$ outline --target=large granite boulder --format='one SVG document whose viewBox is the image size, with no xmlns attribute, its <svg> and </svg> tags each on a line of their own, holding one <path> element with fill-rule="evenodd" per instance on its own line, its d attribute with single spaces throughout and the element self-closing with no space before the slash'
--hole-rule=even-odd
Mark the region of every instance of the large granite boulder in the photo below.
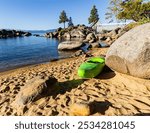
<svg viewBox="0 0 150 133">
<path fill-rule="evenodd" d="M 26 85 L 21 88 L 21 90 L 16 97 L 16 98 L 13 104 L 18 107 L 21 106 L 22 106 L 28 103 L 33 102 L 33 100 L 34 100 L 39 97 L 40 97 L 42 93 L 46 92 L 46 93 L 50 91 L 52 88 L 51 89 L 52 85 L 54 85 L 56 82 L 58 80 L 53 77 L 47 77 L 45 78 L 38 76 L 32 79 L 28 82 L 27 81 Z"/>
<path fill-rule="evenodd" d="M 83 42 L 77 41 L 63 41 L 65 42 L 61 42 L 58 46 L 58 50 L 71 50 L 78 49 L 85 44 L 81 43 Z"/>
<path fill-rule="evenodd" d="M 106 64 L 111 68 L 116 71 L 127 74 L 129 74 L 136 77 L 145 78 L 150 78 L 150 23 L 148 23 L 134 28 L 131 30 L 127 32 L 114 42 L 109 49 L 106 55 Z"/>
</svg>

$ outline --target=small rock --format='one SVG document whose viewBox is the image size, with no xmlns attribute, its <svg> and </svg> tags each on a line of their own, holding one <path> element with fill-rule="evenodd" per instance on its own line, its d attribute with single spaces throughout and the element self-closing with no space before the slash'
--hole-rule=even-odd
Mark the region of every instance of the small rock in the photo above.
<svg viewBox="0 0 150 133">
<path fill-rule="evenodd" d="M 9 84 L 10 90 L 13 90 L 16 86 L 14 83 L 13 84 Z"/>
<path fill-rule="evenodd" d="M 70 108 L 71 114 L 75 116 L 89 116 L 91 114 L 90 107 L 87 103 L 75 103 L 71 105 Z"/>
<path fill-rule="evenodd" d="M 81 55 L 86 54 L 81 50 L 79 50 L 73 54 L 73 57 L 79 57 Z"/>
<path fill-rule="evenodd" d="M 86 40 L 90 41 L 93 40 L 93 43 L 96 39 L 96 38 L 94 34 L 95 33 L 89 33 L 86 38 Z"/>
<path fill-rule="evenodd" d="M 27 32 L 23 34 L 25 35 L 23 36 L 31 36 L 32 34 L 28 32 Z"/>
<path fill-rule="evenodd" d="M 97 42 L 89 44 L 93 47 L 91 48 L 99 48 L 100 46 L 99 42 Z"/>
<path fill-rule="evenodd" d="M 6 92 L 10 90 L 10 87 L 5 85 L 2 85 L 0 88 L 0 93 L 2 93 Z"/>
<path fill-rule="evenodd" d="M 104 41 L 109 42 L 113 39 L 111 37 L 106 37 L 108 38 Z"/>
</svg>

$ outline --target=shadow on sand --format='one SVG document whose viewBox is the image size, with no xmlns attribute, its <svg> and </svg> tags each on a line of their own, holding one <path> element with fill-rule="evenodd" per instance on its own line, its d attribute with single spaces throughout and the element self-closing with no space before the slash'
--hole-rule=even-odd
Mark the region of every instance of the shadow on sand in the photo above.
<svg viewBox="0 0 150 133">
<path fill-rule="evenodd" d="M 90 106 L 90 107 L 92 114 L 98 113 L 102 113 L 100 114 L 105 115 L 105 111 L 108 110 L 109 107 L 113 105 L 108 101 L 107 100 L 105 101 L 100 102 L 98 101 L 94 101 L 89 104 Z"/>
<path fill-rule="evenodd" d="M 87 80 L 88 79 L 75 79 L 77 80 L 73 80 L 62 82 L 56 82 L 56 84 L 52 85 L 51 86 L 48 91 L 44 92 L 38 96 L 38 97 L 33 100 L 34 102 L 42 98 L 50 96 L 53 96 L 54 100 L 57 96 L 57 95 L 62 94 L 66 94 L 64 93 L 69 92 L 73 89 L 77 87 L 83 83 L 83 82 Z"/>
<path fill-rule="evenodd" d="M 116 75 L 114 71 L 112 71 L 108 66 L 107 68 L 106 64 L 102 72 L 103 73 L 101 73 L 97 76 L 94 78 L 99 79 L 110 79 L 114 77 Z"/>
<path fill-rule="evenodd" d="M 150 113 L 138 113 L 133 116 L 150 116 Z"/>
<path fill-rule="evenodd" d="M 73 80 L 62 82 L 57 82 L 49 92 L 46 92 L 48 93 L 44 96 L 53 96 L 54 99 L 58 94 L 66 94 L 64 93 L 69 92 L 73 89 L 76 88 L 83 83 L 84 83 L 84 81 L 88 80 L 86 79 L 75 79 L 77 80 Z"/>
</svg>

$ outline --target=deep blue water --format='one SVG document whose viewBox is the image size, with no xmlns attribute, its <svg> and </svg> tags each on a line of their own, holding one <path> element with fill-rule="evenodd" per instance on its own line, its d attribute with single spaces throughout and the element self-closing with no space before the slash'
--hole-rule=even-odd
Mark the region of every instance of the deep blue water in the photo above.
<svg viewBox="0 0 150 133">
<path fill-rule="evenodd" d="M 58 40 L 54 39 L 48 39 L 44 37 L 38 37 L 33 36 L 29 37 L 22 37 L 14 38 L 0 39 L 0 71 L 4 71 L 16 68 L 23 66 L 34 64 L 45 63 L 43 62 L 48 62 L 52 59 L 66 57 L 70 56 L 73 52 L 58 52 L 57 48 L 59 43 Z"/>
</svg>

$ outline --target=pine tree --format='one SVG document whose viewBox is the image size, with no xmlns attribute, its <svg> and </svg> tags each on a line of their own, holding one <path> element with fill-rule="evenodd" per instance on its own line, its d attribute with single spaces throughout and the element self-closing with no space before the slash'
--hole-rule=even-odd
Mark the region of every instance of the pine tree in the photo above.
<svg viewBox="0 0 150 133">
<path fill-rule="evenodd" d="M 91 10 L 90 15 L 89 19 L 88 17 L 89 24 L 93 24 L 97 22 L 99 19 L 98 11 L 95 5 L 94 5 Z"/>
<path fill-rule="evenodd" d="M 63 10 L 60 15 L 59 18 L 59 23 L 63 23 L 64 25 L 64 29 L 65 27 L 65 23 L 68 22 L 68 19 L 65 11 Z"/>
<path fill-rule="evenodd" d="M 149 11 L 150 9 L 150 2 L 143 3 L 143 0 L 133 0 L 135 1 L 131 0 L 127 0 L 123 2 L 122 1 L 121 8 L 122 6 L 122 11 L 118 13 L 117 18 L 120 19 L 125 19 L 123 18 L 130 20 L 135 20 L 133 21 L 138 22 L 146 18 L 149 19 L 147 14 L 145 14 L 145 11 Z"/>
<path fill-rule="evenodd" d="M 145 11 L 149 11 L 150 9 L 150 2 L 149 2 L 145 0 L 110 0 L 110 6 L 108 8 L 108 12 L 104 15 L 106 15 L 106 19 L 109 19 L 111 23 L 112 22 L 114 18 L 120 20 L 135 20 L 133 21 L 138 22 L 146 19 L 148 22 L 150 18 L 149 19 L 149 14 L 147 13 L 146 15 Z"/>
<path fill-rule="evenodd" d="M 70 17 L 68 21 L 68 27 L 73 26 L 74 25 L 72 21 L 72 17 Z"/>
<path fill-rule="evenodd" d="M 109 20 L 109 22 L 113 22 L 115 18 L 116 20 L 117 18 L 118 13 L 122 10 L 121 7 L 122 0 L 110 0 L 109 5 L 108 9 L 107 7 L 108 12 L 104 15 L 106 15 L 105 19 Z"/>
</svg>

